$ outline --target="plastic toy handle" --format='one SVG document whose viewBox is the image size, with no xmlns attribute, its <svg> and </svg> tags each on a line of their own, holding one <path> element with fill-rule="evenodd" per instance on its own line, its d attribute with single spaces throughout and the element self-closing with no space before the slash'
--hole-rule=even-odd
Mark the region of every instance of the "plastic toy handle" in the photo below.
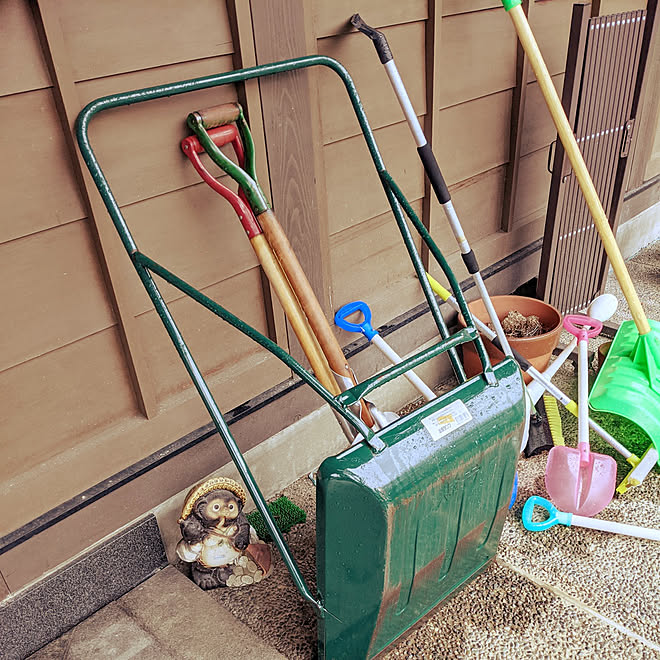
<svg viewBox="0 0 660 660">
<path fill-rule="evenodd" d="M 371 325 L 371 311 L 368 305 L 362 301 L 355 301 L 342 306 L 336 313 L 334 319 L 336 325 L 346 331 L 362 333 L 370 342 L 378 333 Z M 363 317 L 363 321 L 360 323 L 348 322 L 347 317 L 359 311 Z"/>
<path fill-rule="evenodd" d="M 577 337 L 579 341 L 585 341 L 590 338 L 598 336 L 602 330 L 603 324 L 601 321 L 585 315 L 575 314 L 577 315 L 565 315 L 563 322 L 563 326 L 565 330 Z"/>
<path fill-rule="evenodd" d="M 539 496 L 531 496 L 525 503 L 522 514 L 522 519 L 524 527 L 530 531 L 544 531 L 558 524 L 570 526 L 572 523 L 572 514 L 567 512 L 561 512 L 548 500 Z M 536 505 L 543 509 L 548 513 L 548 518 L 542 521 L 535 522 L 533 519 L 534 509 Z"/>
<path fill-rule="evenodd" d="M 610 521 L 580 516 L 576 515 L 573 520 L 574 524 L 577 526 L 613 533 L 622 534 L 656 541 L 660 541 L 660 529 L 654 529 Z"/>
<path fill-rule="evenodd" d="M 591 461 L 591 453 L 590 446 L 589 442 L 585 441 L 583 442 L 579 442 L 577 447 L 579 452 L 579 460 L 580 468 L 584 468 L 588 467 Z"/>
</svg>

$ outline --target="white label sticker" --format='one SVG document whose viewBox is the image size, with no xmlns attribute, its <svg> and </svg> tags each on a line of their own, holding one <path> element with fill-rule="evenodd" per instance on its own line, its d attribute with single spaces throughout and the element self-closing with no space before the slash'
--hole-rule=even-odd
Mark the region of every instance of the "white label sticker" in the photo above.
<svg viewBox="0 0 660 660">
<path fill-rule="evenodd" d="M 470 421 L 473 417 L 463 402 L 458 400 L 437 411 L 432 415 L 421 421 L 430 434 L 433 440 L 437 440 Z"/>
</svg>

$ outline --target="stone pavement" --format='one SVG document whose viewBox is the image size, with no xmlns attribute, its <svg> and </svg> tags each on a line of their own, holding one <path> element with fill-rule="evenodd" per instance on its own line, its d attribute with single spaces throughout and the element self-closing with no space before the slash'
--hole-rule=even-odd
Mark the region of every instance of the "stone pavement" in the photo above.
<svg viewBox="0 0 660 660">
<path fill-rule="evenodd" d="M 283 656 L 264 641 L 175 568 L 170 565 L 116 601 L 106 606 L 62 636 L 31 656 L 34 660 L 87 660 L 105 658 L 152 660 L 218 660 L 224 658 L 252 660 L 283 660 Z"/>
</svg>

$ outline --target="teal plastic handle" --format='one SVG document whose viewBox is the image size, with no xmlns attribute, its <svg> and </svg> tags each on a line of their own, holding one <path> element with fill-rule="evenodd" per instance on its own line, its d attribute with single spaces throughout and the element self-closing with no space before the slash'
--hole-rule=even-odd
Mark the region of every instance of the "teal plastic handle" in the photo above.
<svg viewBox="0 0 660 660">
<path fill-rule="evenodd" d="M 571 526 L 573 514 L 568 512 L 561 512 L 548 500 L 539 496 L 531 496 L 525 503 L 522 514 L 522 521 L 525 528 L 529 531 L 544 531 L 558 524 Z M 547 512 L 548 516 L 545 520 L 536 522 L 532 520 L 535 506 L 539 506 Z"/>
<path fill-rule="evenodd" d="M 508 11 L 513 8 L 522 4 L 522 0 L 502 0 L 502 3 L 506 11 Z"/>
</svg>

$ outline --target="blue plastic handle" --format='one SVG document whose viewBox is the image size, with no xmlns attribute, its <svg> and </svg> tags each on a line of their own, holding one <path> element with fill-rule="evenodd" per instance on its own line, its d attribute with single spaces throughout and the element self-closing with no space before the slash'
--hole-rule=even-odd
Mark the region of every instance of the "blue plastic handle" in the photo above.
<svg viewBox="0 0 660 660">
<path fill-rule="evenodd" d="M 361 332 L 369 341 L 378 334 L 371 325 L 371 311 L 368 305 L 362 301 L 355 301 L 342 306 L 336 313 L 334 319 L 336 325 L 344 330 L 352 332 Z M 363 321 L 359 323 L 348 322 L 345 318 L 359 311 L 363 317 Z"/>
<path fill-rule="evenodd" d="M 516 471 L 514 478 L 514 482 L 511 495 L 510 500 L 508 507 L 508 510 L 512 508 L 516 500 L 518 487 L 518 472 Z"/>
<path fill-rule="evenodd" d="M 531 496 L 526 502 L 523 508 L 522 517 L 523 524 L 526 529 L 530 531 L 544 531 L 558 524 L 570 526 L 572 522 L 572 513 L 559 511 L 549 500 L 539 496 Z M 542 507 L 548 514 L 548 518 L 542 521 L 536 522 L 533 521 L 534 506 Z"/>
</svg>

